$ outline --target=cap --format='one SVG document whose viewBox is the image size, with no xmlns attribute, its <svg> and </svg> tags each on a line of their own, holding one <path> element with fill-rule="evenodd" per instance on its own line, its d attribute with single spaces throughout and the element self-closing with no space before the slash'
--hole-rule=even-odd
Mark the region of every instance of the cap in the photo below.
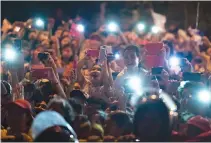
<svg viewBox="0 0 211 143">
<path fill-rule="evenodd" d="M 196 116 L 192 117 L 192 118 L 188 120 L 188 124 L 195 126 L 199 128 L 205 132 L 210 131 L 211 129 L 211 127 L 209 121 L 207 119 L 200 116 Z"/>
<path fill-rule="evenodd" d="M 75 137 L 76 139 L 77 137 L 77 136 L 74 130 L 73 129 L 65 120 L 60 114 L 54 111 L 44 111 L 40 113 L 39 113 L 34 120 L 32 124 L 32 135 L 33 139 L 34 139 L 39 136 L 42 132 L 51 127 L 56 126 L 62 126 L 67 128 Z"/>
<path fill-rule="evenodd" d="M 30 103 L 26 100 L 21 99 L 17 99 L 19 100 L 16 100 L 9 105 L 13 104 L 16 105 L 17 105 L 17 106 L 30 112 L 32 112 L 32 108 Z M 11 107 L 11 106 L 10 105 L 10 107 Z"/>
</svg>

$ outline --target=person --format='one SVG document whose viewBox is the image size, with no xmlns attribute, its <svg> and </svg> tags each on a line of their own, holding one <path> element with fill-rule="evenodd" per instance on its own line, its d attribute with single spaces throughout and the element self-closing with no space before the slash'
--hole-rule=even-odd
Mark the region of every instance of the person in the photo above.
<svg viewBox="0 0 211 143">
<path fill-rule="evenodd" d="M 54 111 L 44 111 L 37 115 L 32 124 L 32 128 L 31 126 L 32 132 L 32 136 L 34 141 L 37 142 L 48 142 L 61 141 L 65 142 L 69 141 L 73 142 L 77 142 L 77 136 L 74 130 L 73 129 L 65 120 L 60 114 Z M 46 120 L 47 119 L 49 120 Z"/>
<path fill-rule="evenodd" d="M 29 102 L 25 100 L 20 99 L 15 101 L 7 105 L 6 109 L 8 114 L 6 118 L 7 124 L 9 128 L 6 130 L 3 131 L 5 132 L 4 135 L 6 135 L 1 138 L 7 138 L 7 136 L 15 136 L 15 138 L 20 138 L 25 135 L 27 135 L 28 139 L 30 139 L 26 141 L 30 141 L 32 140 L 31 137 L 30 129 L 33 119 L 32 110 L 31 106 Z"/>
<path fill-rule="evenodd" d="M 127 46 L 124 50 L 123 55 L 124 59 L 125 69 L 118 74 L 116 80 L 114 82 L 114 87 L 115 89 L 119 89 L 123 87 L 124 82 L 125 78 L 127 78 L 129 76 L 133 75 L 137 75 L 141 77 L 141 78 L 145 78 L 143 77 L 148 73 L 143 69 L 138 67 L 139 61 L 140 60 L 139 57 L 139 48 L 137 46 L 133 45 L 131 45 Z"/>
<path fill-rule="evenodd" d="M 115 112 L 114 112 L 109 115 L 108 114 L 108 119 L 106 121 L 104 126 L 105 130 L 105 135 L 110 135 L 116 137 L 127 135 L 132 133 L 132 122 L 128 115 L 125 113 L 121 111 L 117 111 Z"/>
<path fill-rule="evenodd" d="M 137 139 L 138 139 L 145 142 L 148 141 L 150 142 L 157 141 L 163 142 L 161 141 L 170 141 L 171 133 L 170 126 L 170 122 L 169 113 L 168 109 L 162 100 L 158 99 L 157 100 L 153 100 L 147 101 L 142 104 L 141 104 L 138 106 L 134 116 L 133 125 L 134 129 L 134 133 Z"/>
<path fill-rule="evenodd" d="M 56 98 L 51 99 L 47 106 L 47 110 L 52 110 L 57 112 L 60 113 L 69 124 L 72 125 L 72 123 L 75 118 L 75 116 L 74 111 L 72 107 L 68 102 L 68 101 L 59 97 L 54 97 Z"/>
<path fill-rule="evenodd" d="M 205 133 L 211 130 L 211 128 L 209 120 L 206 119 L 200 116 L 196 116 L 192 117 L 192 118 L 188 120 L 187 125 L 188 123 L 187 131 L 186 133 L 189 139 L 191 139 L 203 133 Z"/>
</svg>

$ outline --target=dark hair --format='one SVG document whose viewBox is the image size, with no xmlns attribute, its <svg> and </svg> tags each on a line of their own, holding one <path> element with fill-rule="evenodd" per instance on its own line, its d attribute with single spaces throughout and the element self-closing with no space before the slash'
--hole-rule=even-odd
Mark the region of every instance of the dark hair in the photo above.
<svg viewBox="0 0 211 143">
<path fill-rule="evenodd" d="M 116 124 L 118 128 L 120 128 L 124 130 L 122 134 L 122 135 L 126 135 L 132 133 L 132 127 L 131 129 L 132 125 L 132 122 L 128 114 L 124 112 L 120 111 L 116 111 L 116 112 L 111 113 L 109 116 L 112 121 L 116 123 L 114 124 Z"/>
<path fill-rule="evenodd" d="M 64 99 L 59 97 L 54 97 L 56 98 L 51 99 L 49 103 L 48 104 L 47 108 L 48 110 L 51 106 L 51 105 L 55 104 L 59 104 L 64 113 L 64 119 L 71 125 L 73 121 L 75 118 L 75 116 L 74 111 L 72 107 L 67 100 Z"/>
<path fill-rule="evenodd" d="M 63 49 L 67 48 L 71 48 L 73 54 L 69 59 L 69 61 L 73 61 L 74 60 L 74 56 L 75 50 L 73 49 L 71 44 L 68 44 L 64 45 L 64 46 L 60 48 L 60 52 L 62 53 Z M 63 57 L 60 58 L 63 60 Z"/>
<path fill-rule="evenodd" d="M 1 81 L 5 88 L 6 88 L 7 92 L 7 94 L 5 95 L 10 96 L 12 95 L 12 87 L 11 86 L 7 81 L 3 80 Z"/>
<path fill-rule="evenodd" d="M 129 45 L 124 49 L 123 53 L 126 53 L 124 52 L 128 50 L 132 50 L 137 54 L 135 55 L 139 57 L 139 52 L 140 54 L 138 46 L 134 45 Z"/>
<path fill-rule="evenodd" d="M 139 105 L 135 113 L 134 117 L 134 121 L 133 125 L 134 129 L 134 133 L 136 136 L 144 141 L 168 141 L 169 138 L 171 133 L 170 130 L 170 124 L 169 113 L 168 109 L 162 100 L 158 99 L 159 100 L 151 100 Z M 145 117 L 144 115 L 149 112 L 151 112 L 152 111 L 156 111 L 159 115 L 159 117 L 161 121 L 161 126 L 160 130 L 158 134 L 152 138 L 151 137 L 151 136 L 145 138 L 138 136 L 140 135 L 139 130 L 139 124 Z M 151 130 L 153 130 L 152 128 Z"/>
<path fill-rule="evenodd" d="M 83 107 L 82 106 L 77 100 L 73 99 L 68 99 L 69 104 L 72 106 L 76 114 L 82 114 L 83 112 Z"/>
</svg>

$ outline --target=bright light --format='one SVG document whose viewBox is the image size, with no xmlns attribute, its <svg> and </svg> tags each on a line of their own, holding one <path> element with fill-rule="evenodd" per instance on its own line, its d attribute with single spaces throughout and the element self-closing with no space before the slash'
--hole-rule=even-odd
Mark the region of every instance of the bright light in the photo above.
<svg viewBox="0 0 211 143">
<path fill-rule="evenodd" d="M 205 102 L 207 103 L 211 101 L 211 96 L 210 92 L 206 90 L 203 90 L 198 93 L 198 97 L 200 101 Z"/>
<path fill-rule="evenodd" d="M 141 89 L 140 91 L 141 84 L 141 80 L 137 77 L 130 77 L 127 84 L 128 84 L 128 87 L 136 92 L 136 94 L 141 94 Z"/>
<path fill-rule="evenodd" d="M 115 59 L 119 59 L 120 58 L 120 54 L 117 53 L 113 56 L 115 56 Z"/>
<path fill-rule="evenodd" d="M 156 26 L 153 26 L 151 30 L 153 32 L 151 33 L 158 34 L 156 33 L 160 32 L 160 28 Z"/>
<path fill-rule="evenodd" d="M 36 26 L 40 27 L 44 27 L 44 21 L 42 19 L 38 18 L 36 21 Z"/>
<path fill-rule="evenodd" d="M 137 26 L 137 27 L 139 31 L 143 31 L 145 29 L 145 25 L 143 23 L 139 23 Z"/>
<path fill-rule="evenodd" d="M 116 23 L 112 22 L 108 24 L 108 30 L 111 32 L 116 32 L 118 29 L 118 25 Z"/>
<path fill-rule="evenodd" d="M 20 31 L 20 27 L 16 26 L 14 30 L 16 31 L 14 32 L 19 32 Z"/>
<path fill-rule="evenodd" d="M 12 48 L 5 48 L 4 55 L 6 61 L 14 61 L 16 58 L 16 51 Z"/>
<path fill-rule="evenodd" d="M 150 98 L 154 100 L 158 97 L 155 95 L 151 95 L 151 97 Z"/>
<path fill-rule="evenodd" d="M 80 32 L 84 32 L 84 28 L 85 29 L 83 25 L 82 24 L 78 24 L 77 26 L 77 30 Z"/>
<path fill-rule="evenodd" d="M 170 66 L 175 67 L 180 65 L 180 61 L 179 58 L 175 57 L 171 57 L 169 60 L 169 62 Z"/>
</svg>

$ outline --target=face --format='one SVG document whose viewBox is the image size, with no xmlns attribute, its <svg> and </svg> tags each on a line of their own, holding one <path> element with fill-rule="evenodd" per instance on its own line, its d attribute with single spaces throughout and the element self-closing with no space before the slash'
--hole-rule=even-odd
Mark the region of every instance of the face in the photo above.
<svg viewBox="0 0 211 143">
<path fill-rule="evenodd" d="M 62 30 L 58 30 L 55 32 L 55 36 L 58 38 L 60 38 L 62 33 Z"/>
<path fill-rule="evenodd" d="M 35 62 L 39 62 L 38 55 L 38 53 L 43 52 L 43 51 L 42 47 L 37 47 L 33 52 L 32 50 L 33 58 L 32 60 Z"/>
<path fill-rule="evenodd" d="M 62 46 L 66 45 L 70 43 L 70 38 L 68 37 L 64 37 L 66 38 L 62 39 L 61 44 Z"/>
<path fill-rule="evenodd" d="M 92 81 L 99 81 L 101 77 L 101 70 L 102 70 L 100 66 L 99 65 L 95 65 L 94 67 L 93 65 L 92 71 L 91 69 L 90 76 Z"/>
<path fill-rule="evenodd" d="M 138 66 L 138 58 L 134 50 L 126 50 L 123 55 L 124 57 L 124 64 L 125 64 L 127 68 L 132 67 Z"/>
<path fill-rule="evenodd" d="M 35 32 L 31 32 L 29 35 L 29 39 L 31 40 L 35 40 L 37 37 L 37 33 Z"/>
<path fill-rule="evenodd" d="M 69 59 L 72 55 L 73 57 L 73 52 L 71 48 L 69 47 L 65 48 L 62 50 L 62 57 L 66 59 Z"/>
<path fill-rule="evenodd" d="M 70 35 L 68 31 L 64 31 L 62 36 L 69 36 Z"/>
</svg>

